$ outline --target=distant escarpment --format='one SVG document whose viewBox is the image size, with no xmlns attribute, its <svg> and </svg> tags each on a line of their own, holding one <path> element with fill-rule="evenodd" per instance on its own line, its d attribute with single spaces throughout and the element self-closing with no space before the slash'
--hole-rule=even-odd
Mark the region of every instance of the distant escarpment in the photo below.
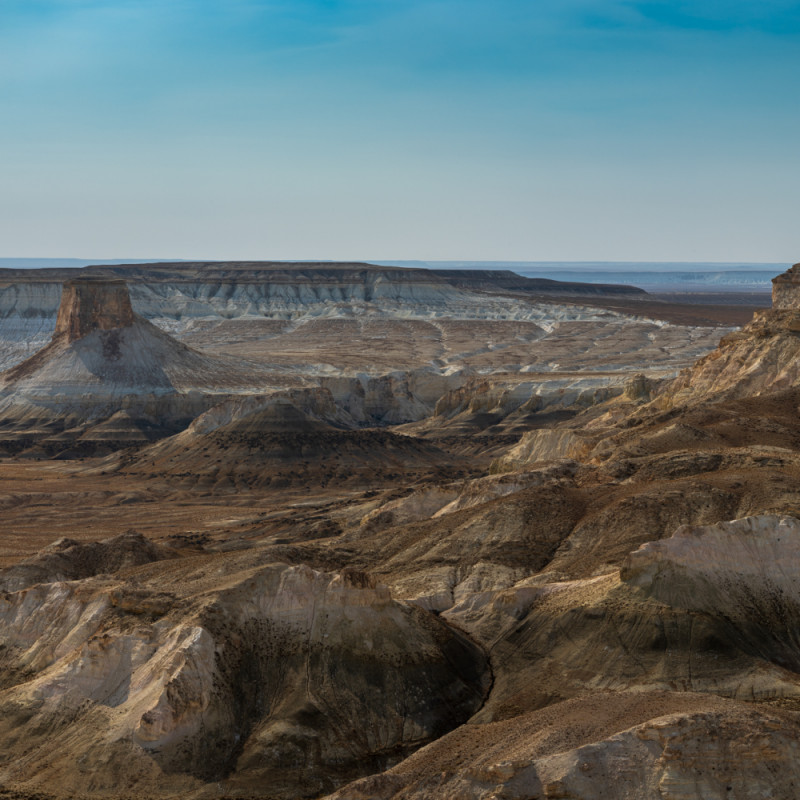
<svg viewBox="0 0 800 800">
<path fill-rule="evenodd" d="M 619 295 L 646 294 L 644 290 L 629 285 L 580 283 L 554 280 L 525 278 L 509 270 L 451 270 L 379 266 L 360 262 L 301 262 L 235 261 L 198 262 L 184 261 L 142 264 L 127 264 L 92 266 L 79 269 L 42 269 L 36 270 L 0 269 L 0 283 L 22 282 L 35 284 L 58 283 L 74 278 L 77 271 L 82 276 L 106 279 L 121 279 L 134 284 L 149 283 L 198 282 L 280 286 L 301 286 L 305 284 L 328 288 L 361 286 L 359 293 L 365 297 L 385 295 L 398 291 L 398 287 L 446 286 L 487 291 L 516 291 Z"/>
<path fill-rule="evenodd" d="M 630 285 L 589 283 L 561 281 L 542 278 L 527 278 L 508 270 L 447 269 L 430 271 L 455 286 L 468 289 L 493 292 L 506 291 L 536 294 L 579 295 L 600 295 L 643 296 L 647 294 L 646 290 Z"/>
<path fill-rule="evenodd" d="M 589 300 L 604 296 L 641 297 L 640 289 L 530 280 L 509 272 L 474 273 L 383 267 L 360 263 L 178 262 L 172 263 L 107 265 L 76 269 L 0 270 L 0 341 L 5 352 L 0 353 L 0 367 L 9 366 L 31 354 L 36 344 L 43 345 L 54 330 L 63 282 L 75 279 L 124 280 L 129 286 L 133 311 L 172 333 L 196 320 L 295 320 L 306 317 L 396 316 L 412 319 L 427 319 L 445 316 L 470 319 L 532 319 L 542 315 L 531 307 L 538 295 L 571 295 Z"/>
</svg>

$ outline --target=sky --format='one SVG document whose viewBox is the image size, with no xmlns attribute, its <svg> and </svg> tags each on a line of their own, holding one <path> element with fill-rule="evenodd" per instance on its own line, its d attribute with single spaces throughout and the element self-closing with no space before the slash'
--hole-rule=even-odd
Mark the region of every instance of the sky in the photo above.
<svg viewBox="0 0 800 800">
<path fill-rule="evenodd" d="M 18 257 L 270 259 L 401 259 L 787 262 L 800 261 L 800 169 L 800 2 L 706 0 L 0 0 L 0 255 Z"/>
</svg>

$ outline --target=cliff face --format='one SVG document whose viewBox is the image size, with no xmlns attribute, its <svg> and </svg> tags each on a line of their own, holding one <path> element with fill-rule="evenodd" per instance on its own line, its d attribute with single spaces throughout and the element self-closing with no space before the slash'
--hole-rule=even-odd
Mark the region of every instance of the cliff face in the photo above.
<svg viewBox="0 0 800 800">
<path fill-rule="evenodd" d="M 135 320 L 127 287 L 123 280 L 102 280 L 80 279 L 64 283 L 61 301 L 57 317 L 55 332 L 56 337 L 65 337 L 70 342 L 79 339 L 95 330 L 111 330 L 133 325 Z"/>
<path fill-rule="evenodd" d="M 85 283 L 88 279 L 108 285 L 123 279 L 129 286 L 135 311 L 151 320 L 205 316 L 229 318 L 248 316 L 265 316 L 289 319 L 321 305 L 329 315 L 334 306 L 340 315 L 347 306 L 373 304 L 401 306 L 405 314 L 434 314 L 458 305 L 472 308 L 480 301 L 486 306 L 488 294 L 493 302 L 506 293 L 582 294 L 591 297 L 606 294 L 644 294 L 632 287 L 595 286 L 554 281 L 534 281 L 506 272 L 442 271 L 380 267 L 364 264 L 285 264 L 269 262 L 185 262 L 160 264 L 104 266 L 81 269 L 0 270 L 0 337 L 11 324 L 24 327 L 28 332 L 37 327 L 35 321 L 54 322 L 63 282 Z M 503 316 L 509 311 L 506 301 Z"/>
<path fill-rule="evenodd" d="M 789 270 L 773 279 L 773 288 L 772 293 L 773 309 L 796 309 L 800 308 L 800 263 L 792 266 Z"/>
<path fill-rule="evenodd" d="M 691 367 L 684 370 L 655 397 L 653 405 L 664 409 L 687 404 L 695 404 L 702 401 L 751 397 L 798 387 L 800 381 L 800 294 L 796 308 L 782 307 L 756 313 L 750 323 L 722 338 L 717 348 L 700 359 Z M 788 302 L 787 295 L 780 302 Z"/>
<path fill-rule="evenodd" d="M 216 390 L 244 385 L 251 388 L 258 377 L 251 374 L 253 366 L 236 360 L 210 357 L 188 347 L 133 312 L 127 286 L 122 280 L 81 280 L 67 282 L 64 286 L 54 334 L 49 344 L 31 357 L 0 375 L 0 388 L 5 394 L 85 397 L 88 392 L 105 397 L 136 394 L 175 392 L 196 389 Z"/>
<path fill-rule="evenodd" d="M 0 370 L 20 362 L 47 344 L 55 329 L 63 330 L 63 323 L 57 319 L 64 281 L 83 287 L 70 289 L 73 302 L 91 306 L 91 289 L 86 280 L 109 287 L 121 279 L 128 284 L 133 312 L 172 334 L 182 336 L 196 324 L 268 321 L 272 324 L 337 319 L 391 319 L 435 321 L 445 319 L 514 320 L 597 319 L 599 311 L 533 303 L 529 299 L 507 296 L 507 286 L 501 281 L 490 291 L 485 284 L 465 287 L 446 280 L 431 271 L 370 267 L 366 265 L 278 265 L 225 262 L 218 264 L 128 265 L 80 270 L 0 270 Z M 102 330 L 104 324 L 99 306 L 85 316 Z M 77 326 L 70 335 L 79 335 L 81 322 Z M 118 314 L 125 310 L 112 303 Z"/>
<path fill-rule="evenodd" d="M 0 336 L 10 321 L 48 320 L 54 320 L 63 282 L 86 284 L 89 280 L 111 286 L 116 280 L 128 283 L 135 312 L 151 320 L 177 320 L 201 317 L 264 317 L 293 319 L 304 313 L 345 314 L 368 307 L 399 311 L 403 316 L 429 317 L 458 311 L 457 316 L 503 318 L 526 312 L 523 308 L 509 306 L 514 302 L 503 294 L 532 293 L 582 295 L 591 298 L 606 294 L 645 294 L 630 287 L 612 287 L 549 281 L 542 284 L 504 272 L 483 272 L 470 277 L 453 270 L 452 277 L 441 271 L 348 265 L 258 264 L 227 262 L 202 264 L 126 265 L 78 270 L 0 270 Z"/>
<path fill-rule="evenodd" d="M 314 284 L 336 286 L 348 284 L 365 286 L 368 293 L 375 286 L 412 285 L 462 286 L 491 291 L 523 291 L 598 294 L 646 294 L 643 290 L 626 285 L 593 284 L 526 278 L 507 270 L 484 270 L 434 269 L 381 266 L 358 262 L 257 262 L 223 261 L 219 262 L 172 262 L 92 266 L 81 269 L 40 269 L 35 271 L 20 269 L 0 269 L 0 281 L 19 282 L 24 281 L 60 283 L 73 277 L 77 273 L 93 278 L 120 279 L 137 283 L 165 283 L 207 281 L 211 283 L 238 283 L 282 285 Z"/>
</svg>

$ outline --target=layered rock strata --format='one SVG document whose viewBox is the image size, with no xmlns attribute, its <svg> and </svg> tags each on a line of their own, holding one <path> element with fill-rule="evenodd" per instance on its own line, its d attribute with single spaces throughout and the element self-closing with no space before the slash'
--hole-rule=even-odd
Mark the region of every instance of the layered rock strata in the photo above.
<svg viewBox="0 0 800 800">
<path fill-rule="evenodd" d="M 330 391 L 318 388 L 275 393 L 266 397 L 259 396 L 225 401 L 202 414 L 183 431 L 148 448 L 124 466 L 128 473 L 151 472 L 155 467 L 161 474 L 173 476 L 185 486 L 205 486 L 228 491 L 245 487 L 304 487 L 338 485 L 369 486 L 415 474 L 426 474 L 437 470 L 452 471 L 457 461 L 428 441 L 383 430 L 361 428 L 377 421 L 365 415 L 363 407 L 354 403 L 343 407 L 336 403 Z M 390 398 L 385 398 L 390 409 Z"/>
<path fill-rule="evenodd" d="M 264 337 L 274 339 L 283 358 L 302 352 L 304 370 L 326 375 L 326 370 L 384 371 L 434 366 L 444 371 L 474 363 L 474 368 L 533 369 L 548 371 L 563 356 L 564 346 L 555 357 L 546 347 L 541 359 L 530 359 L 521 343 L 551 331 L 555 323 L 594 323 L 599 344 L 591 362 L 625 362 L 624 353 L 629 347 L 604 348 L 605 328 L 637 340 L 635 350 L 648 347 L 654 367 L 682 366 L 700 344 L 702 353 L 710 344 L 690 341 L 696 336 L 683 326 L 665 327 L 592 306 L 571 305 L 504 289 L 509 277 L 496 273 L 484 275 L 475 287 L 457 285 L 432 271 L 351 264 L 285 264 L 224 262 L 220 263 L 127 265 L 79 270 L 0 271 L 0 368 L 10 367 L 46 343 L 55 326 L 62 280 L 93 278 L 97 280 L 125 280 L 129 284 L 134 312 L 201 349 L 207 345 L 237 354 L 270 358 L 259 345 Z M 333 327 L 348 339 L 366 340 L 366 348 L 338 348 L 327 340 Z M 400 337 L 413 339 L 413 346 L 397 350 L 389 340 Z M 605 295 L 595 293 L 580 295 L 590 302 Z M 249 354 L 236 344 L 245 339 Z M 477 326 L 463 325 L 466 320 L 482 322 Z M 495 286 L 496 291 L 488 291 L 483 284 Z M 527 280 L 518 277 L 508 285 Z M 662 349 L 669 342 L 669 355 Z"/>
</svg>

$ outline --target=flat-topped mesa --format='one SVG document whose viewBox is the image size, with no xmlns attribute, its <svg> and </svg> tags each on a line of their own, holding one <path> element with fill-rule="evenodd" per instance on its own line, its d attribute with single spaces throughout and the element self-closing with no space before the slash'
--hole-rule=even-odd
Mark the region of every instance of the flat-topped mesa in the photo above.
<svg viewBox="0 0 800 800">
<path fill-rule="evenodd" d="M 773 309 L 800 309 L 800 263 L 793 265 L 790 269 L 774 278 L 772 280 L 773 287 L 772 292 L 772 297 Z"/>
<path fill-rule="evenodd" d="M 126 282 L 118 279 L 99 279 L 82 278 L 64 282 L 61 300 L 58 312 L 54 338 L 66 337 L 67 341 L 75 341 L 96 330 L 108 330 L 126 327 L 132 325 L 135 319 Z"/>
</svg>

